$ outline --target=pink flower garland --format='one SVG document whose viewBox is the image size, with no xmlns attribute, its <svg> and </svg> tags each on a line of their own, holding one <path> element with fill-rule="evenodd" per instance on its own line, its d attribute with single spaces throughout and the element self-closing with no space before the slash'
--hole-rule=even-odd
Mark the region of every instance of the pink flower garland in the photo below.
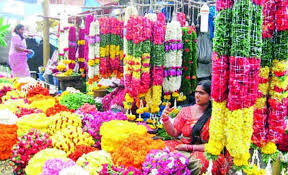
<svg viewBox="0 0 288 175">
<path fill-rule="evenodd" d="M 84 56 L 85 54 L 84 58 L 85 56 L 85 61 L 88 61 L 89 45 L 89 40 L 90 26 L 91 22 L 95 19 L 94 18 L 92 15 L 88 15 L 86 18 L 85 27 L 85 42 L 86 40 L 85 45 L 85 49 Z"/>
<path fill-rule="evenodd" d="M 229 8 L 233 8 L 232 7 L 234 3 L 234 0 L 217 0 L 216 3 L 216 10 L 219 11 L 224 10 Z"/>
<path fill-rule="evenodd" d="M 71 28 L 70 26 L 69 33 L 69 46 L 68 59 L 72 61 L 73 62 L 69 63 L 69 69 L 72 69 L 73 70 L 75 66 L 76 54 L 76 29 L 73 25 Z"/>
<path fill-rule="evenodd" d="M 180 23 L 182 28 L 183 27 L 186 25 L 186 15 L 187 14 L 183 13 L 178 12 L 177 15 L 177 19 Z"/>
<path fill-rule="evenodd" d="M 275 18 L 276 28 L 279 32 L 280 31 L 288 30 L 288 15 L 287 11 L 288 5 L 288 1 L 283 0 L 279 0 L 277 3 L 277 10 L 275 14 Z"/>
</svg>

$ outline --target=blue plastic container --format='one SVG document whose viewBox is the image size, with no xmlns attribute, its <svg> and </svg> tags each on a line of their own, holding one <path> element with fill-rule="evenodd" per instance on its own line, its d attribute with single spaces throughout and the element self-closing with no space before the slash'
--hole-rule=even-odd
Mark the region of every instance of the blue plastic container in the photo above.
<svg viewBox="0 0 288 175">
<path fill-rule="evenodd" d="M 44 76 L 43 78 L 43 73 L 38 73 L 39 80 L 41 81 L 45 81 Z"/>
<path fill-rule="evenodd" d="M 58 78 L 57 78 L 53 76 L 53 85 L 58 87 Z"/>
</svg>

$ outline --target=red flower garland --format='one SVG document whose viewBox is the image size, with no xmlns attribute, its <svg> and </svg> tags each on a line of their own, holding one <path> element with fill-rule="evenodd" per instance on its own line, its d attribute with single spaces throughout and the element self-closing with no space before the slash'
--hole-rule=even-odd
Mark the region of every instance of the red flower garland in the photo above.
<svg viewBox="0 0 288 175">
<path fill-rule="evenodd" d="M 28 88 L 27 97 L 29 97 L 27 98 L 32 97 L 39 94 L 39 95 L 48 96 L 49 96 L 49 91 L 48 89 L 43 87 L 40 83 L 37 83 L 36 86 L 32 85 L 32 86 Z"/>
<path fill-rule="evenodd" d="M 68 156 L 71 159 L 76 162 L 78 159 L 79 158 L 84 154 L 98 150 L 97 148 L 89 146 L 81 145 L 80 145 L 76 147 L 75 151 Z"/>
<path fill-rule="evenodd" d="M 71 63 L 69 63 L 69 69 L 72 69 L 73 70 L 75 66 L 76 54 L 76 29 L 73 25 L 71 28 L 70 26 L 69 33 L 69 46 L 68 59 L 71 60 Z"/>
</svg>

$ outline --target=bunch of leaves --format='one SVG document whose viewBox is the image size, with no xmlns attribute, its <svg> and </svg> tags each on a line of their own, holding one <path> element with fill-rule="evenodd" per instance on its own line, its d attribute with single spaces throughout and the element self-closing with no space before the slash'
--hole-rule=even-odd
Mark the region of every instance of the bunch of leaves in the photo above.
<svg viewBox="0 0 288 175">
<path fill-rule="evenodd" d="M 217 55 L 223 55 L 230 56 L 231 37 L 230 36 L 231 31 L 232 13 L 232 9 L 229 8 L 229 9 L 219 11 L 216 19 L 215 20 L 215 32 L 213 42 L 213 50 L 219 54 Z"/>
<path fill-rule="evenodd" d="M 232 11 L 232 21 L 231 36 L 232 40 L 231 51 L 231 56 L 235 56 L 248 57 L 250 56 L 251 46 L 250 41 L 251 43 L 251 37 L 250 32 L 251 34 L 252 18 L 252 2 L 249 0 L 243 0 L 241 1 L 236 1 L 234 4 Z"/>
<path fill-rule="evenodd" d="M 252 57 L 261 58 L 262 50 L 262 25 L 263 21 L 262 12 L 263 8 L 264 7 L 253 4 L 252 13 L 252 22 L 251 39 L 251 52 L 250 56 Z"/>
<path fill-rule="evenodd" d="M 86 103 L 90 104 L 94 104 L 95 102 L 94 98 L 93 96 L 82 93 L 71 93 L 64 95 L 60 100 L 60 104 L 65 106 L 69 109 L 71 110 L 72 109 L 76 110 Z"/>
<path fill-rule="evenodd" d="M 274 58 L 276 58 L 280 60 L 285 60 L 287 59 L 288 51 L 288 30 L 286 31 L 279 31 L 275 33 L 274 38 L 275 39 L 274 42 L 274 48 L 273 52 L 274 54 Z"/>
<path fill-rule="evenodd" d="M 267 38 L 263 39 L 262 53 L 261 60 L 261 67 L 265 67 L 266 66 L 271 67 L 272 62 L 273 58 L 273 42 L 271 38 Z"/>
<path fill-rule="evenodd" d="M 4 18 L 2 17 L 0 17 L 0 46 L 3 47 L 7 47 L 7 42 L 6 44 L 5 38 L 9 31 L 10 26 L 9 24 L 5 24 L 4 22 Z"/>
<path fill-rule="evenodd" d="M 172 137 L 168 134 L 164 128 L 159 128 L 157 131 L 156 135 L 160 137 L 164 140 L 171 140 L 174 138 Z"/>
</svg>

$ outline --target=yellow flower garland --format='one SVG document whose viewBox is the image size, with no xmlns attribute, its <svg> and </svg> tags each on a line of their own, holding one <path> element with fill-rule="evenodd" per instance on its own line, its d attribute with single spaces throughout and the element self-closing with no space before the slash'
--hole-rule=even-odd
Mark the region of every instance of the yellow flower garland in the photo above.
<svg viewBox="0 0 288 175">
<path fill-rule="evenodd" d="M 123 121 L 113 120 L 102 124 L 102 125 L 100 129 L 101 140 L 101 144 L 102 150 L 104 150 L 110 153 L 112 153 L 116 150 L 117 150 L 121 142 L 128 138 L 130 134 L 136 134 L 143 135 L 147 133 L 147 129 L 145 126 L 141 125 L 137 125 L 136 123 L 132 123 L 127 121 Z"/>
<path fill-rule="evenodd" d="M 226 114 L 228 110 L 226 107 L 226 101 L 220 103 L 213 101 L 212 100 L 213 111 L 212 109 L 212 114 L 209 126 L 209 135 L 210 135 L 208 144 L 205 145 L 205 151 L 213 155 L 220 155 L 220 153 L 223 149 L 225 145 L 225 134 L 224 130 L 225 126 Z"/>
</svg>

